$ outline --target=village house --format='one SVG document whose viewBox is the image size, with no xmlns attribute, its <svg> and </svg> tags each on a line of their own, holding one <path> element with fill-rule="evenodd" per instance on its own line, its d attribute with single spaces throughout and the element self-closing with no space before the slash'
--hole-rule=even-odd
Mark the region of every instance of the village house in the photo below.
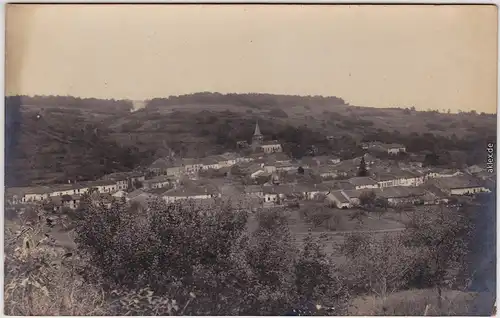
<svg viewBox="0 0 500 318">
<path fill-rule="evenodd" d="M 273 153 L 282 152 L 283 150 L 281 145 L 277 140 L 273 140 L 271 141 L 266 141 L 261 143 L 260 146 L 260 147 L 264 153 Z"/>
<path fill-rule="evenodd" d="M 162 198 L 168 203 L 177 202 L 175 201 L 192 199 L 195 200 L 202 200 L 218 198 L 222 196 L 215 187 L 211 187 L 206 185 L 207 186 L 198 186 L 182 187 L 174 189 L 169 190 L 162 194 Z"/>
<path fill-rule="evenodd" d="M 195 173 L 202 169 L 203 165 L 199 159 L 193 158 L 183 158 L 182 161 L 182 168 L 183 166 L 185 172 L 188 173 Z"/>
<path fill-rule="evenodd" d="M 444 192 L 449 195 L 470 195 L 483 192 L 490 192 L 490 190 L 484 187 L 478 179 L 468 176 L 456 176 L 454 177 L 440 178 L 432 180 L 432 181 L 438 188 Z"/>
<path fill-rule="evenodd" d="M 275 165 L 276 171 L 280 172 L 297 171 L 300 166 L 296 164 L 294 164 L 287 162 L 283 162 L 279 163 L 276 163 Z"/>
<path fill-rule="evenodd" d="M 395 171 L 388 173 L 383 173 L 375 174 L 374 178 L 377 182 L 380 188 L 394 187 L 398 186 L 415 187 L 421 185 L 424 181 L 424 176 L 417 172 L 413 172 L 402 170 Z"/>
<path fill-rule="evenodd" d="M 6 193 L 7 201 L 14 204 L 23 203 L 42 201 L 48 198 L 50 193 L 53 192 L 51 188 L 44 186 L 38 187 L 28 187 L 10 188 L 6 189 Z"/>
<path fill-rule="evenodd" d="M 464 174 L 461 171 L 452 169 L 434 168 L 430 168 L 432 169 L 425 169 L 427 170 L 426 174 L 426 178 L 446 178 L 459 176 Z"/>
<path fill-rule="evenodd" d="M 473 165 L 471 166 L 470 166 L 466 168 L 466 172 L 473 175 L 479 173 L 483 171 L 484 169 L 477 165 Z"/>
<path fill-rule="evenodd" d="M 352 207 L 352 204 L 349 199 L 344 193 L 343 190 L 335 190 L 327 194 L 327 198 L 326 199 L 328 203 L 332 204 L 336 207 L 340 209 L 348 209 Z"/>
<path fill-rule="evenodd" d="M 357 206 L 360 204 L 360 200 L 361 194 L 364 192 L 357 190 L 342 190 L 343 195 L 348 199 L 351 204 L 351 206 Z"/>
<path fill-rule="evenodd" d="M 385 153 L 389 155 L 396 155 L 400 153 L 405 153 L 407 148 L 403 145 L 399 144 L 387 144 L 377 141 L 376 142 L 362 143 L 361 146 L 364 150 L 368 150 L 381 153 L 379 152 Z"/>
<path fill-rule="evenodd" d="M 211 156 L 201 159 L 202 169 L 205 170 L 212 169 L 217 170 L 221 168 L 221 165 L 219 164 L 219 160 L 218 156 Z"/>
<path fill-rule="evenodd" d="M 277 171 L 277 168 L 275 164 L 265 164 L 263 167 L 264 171 L 267 173 L 273 173 Z"/>
<path fill-rule="evenodd" d="M 64 195 L 62 196 L 56 196 L 50 197 L 50 201 L 53 203 L 56 210 L 59 210 L 63 208 L 68 208 L 74 210 L 78 208 L 81 199 L 81 195 Z"/>
<path fill-rule="evenodd" d="M 90 189 L 95 188 L 98 192 L 103 193 L 111 193 L 117 191 L 117 185 L 115 182 L 111 181 L 101 180 L 97 180 L 99 181 L 93 181 L 86 183 L 86 188 L 84 189 Z"/>
<path fill-rule="evenodd" d="M 114 200 L 118 198 L 114 198 L 110 193 L 106 193 L 94 192 L 90 195 L 92 204 L 96 205 L 100 206 L 99 205 L 103 204 L 105 207 L 110 208 Z"/>
<path fill-rule="evenodd" d="M 177 183 L 176 182 L 176 177 L 172 176 L 165 175 L 161 175 L 148 180 L 143 181 L 143 187 L 146 189 L 155 189 L 168 187 L 172 186 Z"/>
<path fill-rule="evenodd" d="M 336 173 L 338 177 L 347 177 L 354 176 L 358 173 L 359 165 L 360 164 L 356 165 L 353 160 L 347 160 L 339 163 L 335 165 L 331 166 L 331 169 Z"/>
<path fill-rule="evenodd" d="M 117 190 L 127 190 L 130 186 L 134 186 L 137 184 L 142 183 L 145 179 L 145 174 L 140 172 L 134 171 L 129 172 L 119 172 L 108 174 L 101 178 L 102 180 L 111 181 L 115 181 L 117 185 Z"/>
<path fill-rule="evenodd" d="M 329 155 L 331 156 L 324 155 L 326 156 L 319 156 L 311 157 L 311 159 L 315 164 L 316 166 L 329 165 L 334 165 L 340 163 L 340 158 L 333 156 Z"/>
<path fill-rule="evenodd" d="M 261 175 L 266 174 L 266 170 L 264 168 L 262 164 L 253 164 L 246 168 L 244 169 L 245 173 L 250 176 L 250 178 L 254 179 Z"/>
<path fill-rule="evenodd" d="M 371 189 L 375 189 L 378 188 L 378 184 L 376 181 L 369 177 L 354 177 L 347 180 L 350 183 L 355 186 L 355 190 Z"/>
<path fill-rule="evenodd" d="M 162 175 L 160 174 L 168 175 L 181 176 L 186 170 L 184 161 L 179 159 L 175 160 L 171 160 L 170 158 L 159 158 L 148 167 L 148 171 L 149 171 L 156 175 Z M 188 164 L 188 168 L 194 168 Z"/>
<path fill-rule="evenodd" d="M 116 183 L 117 189 L 118 190 L 124 190 L 128 189 L 129 185 L 129 180 L 127 176 L 125 174 L 121 173 L 112 173 L 114 174 L 110 174 L 103 177 L 102 180 L 110 181 L 114 181 Z"/>
<path fill-rule="evenodd" d="M 404 145 L 398 144 L 388 144 L 384 146 L 387 150 L 387 153 L 390 155 L 396 155 L 400 153 L 404 153 L 406 152 L 406 148 Z"/>
<path fill-rule="evenodd" d="M 276 204 L 279 203 L 279 194 L 276 190 L 275 187 L 265 186 L 264 188 L 263 186 L 263 191 L 264 203 L 267 204 L 272 203 Z"/>
<path fill-rule="evenodd" d="M 302 194 L 306 200 L 315 200 L 320 195 L 325 195 L 325 196 L 332 190 L 331 185 L 324 183 L 319 183 L 317 184 L 298 184 L 297 187 L 301 189 Z"/>
<path fill-rule="evenodd" d="M 241 140 L 236 142 L 237 148 L 242 149 L 250 148 L 248 147 L 250 146 L 248 142 L 249 141 L 243 140 Z"/>
<path fill-rule="evenodd" d="M 264 191 L 262 186 L 256 185 L 250 185 L 244 187 L 244 192 L 247 196 L 252 197 L 263 198 L 264 196 Z"/>
<path fill-rule="evenodd" d="M 324 179 L 332 179 L 337 177 L 338 176 L 337 171 L 334 166 L 327 165 L 329 166 L 321 166 L 316 169 L 315 173 Z"/>
<path fill-rule="evenodd" d="M 414 204 L 420 201 L 425 192 L 422 188 L 401 186 L 396 186 L 392 187 L 379 189 L 374 189 L 374 192 L 377 198 L 383 198 L 387 199 L 388 203 L 391 205 L 405 204 L 406 203 Z"/>
<path fill-rule="evenodd" d="M 286 154 L 282 152 L 278 152 L 276 153 L 272 153 L 266 156 L 267 158 L 270 162 L 279 163 L 291 163 L 292 161 L 292 159 Z"/>
<path fill-rule="evenodd" d="M 229 152 L 227 152 L 223 154 L 218 156 L 220 158 L 219 165 L 222 167 L 230 167 L 234 165 L 238 162 L 239 156 L 235 153 Z"/>
<path fill-rule="evenodd" d="M 322 182 L 327 185 L 333 190 L 355 190 L 355 186 L 352 184 L 347 180 L 331 180 L 333 181 L 328 181 Z"/>
<path fill-rule="evenodd" d="M 122 190 L 117 190 L 116 192 L 112 193 L 112 197 L 120 199 L 118 198 L 126 198 L 127 194 L 128 193 Z"/>
</svg>

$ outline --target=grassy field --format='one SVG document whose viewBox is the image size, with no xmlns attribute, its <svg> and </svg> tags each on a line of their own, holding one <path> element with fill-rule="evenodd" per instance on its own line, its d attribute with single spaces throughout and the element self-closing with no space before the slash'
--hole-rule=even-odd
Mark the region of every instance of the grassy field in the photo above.
<svg viewBox="0 0 500 318">
<path fill-rule="evenodd" d="M 423 290 L 413 289 L 390 294 L 385 297 L 373 295 L 358 297 L 352 300 L 348 311 L 349 315 L 364 316 L 425 316 L 466 316 L 470 314 L 476 298 L 481 295 L 475 293 L 450 290 L 443 291 L 442 300 L 442 308 L 438 309 L 438 296 L 436 290 L 430 289 L 421 289 Z"/>
</svg>

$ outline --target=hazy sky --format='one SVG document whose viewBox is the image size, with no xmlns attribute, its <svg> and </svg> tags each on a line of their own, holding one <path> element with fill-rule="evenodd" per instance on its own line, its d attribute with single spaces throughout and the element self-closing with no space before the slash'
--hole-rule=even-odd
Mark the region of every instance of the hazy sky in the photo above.
<svg viewBox="0 0 500 318">
<path fill-rule="evenodd" d="M 382 107 L 414 105 L 418 109 L 445 109 L 496 112 L 497 70 L 497 10 L 495 6 L 351 6 L 249 5 L 7 5 L 7 87 L 6 94 L 72 95 L 86 97 L 143 99 L 202 91 L 233 92 L 258 92 L 309 95 L 332 95 L 342 97 L 353 105 Z"/>
</svg>

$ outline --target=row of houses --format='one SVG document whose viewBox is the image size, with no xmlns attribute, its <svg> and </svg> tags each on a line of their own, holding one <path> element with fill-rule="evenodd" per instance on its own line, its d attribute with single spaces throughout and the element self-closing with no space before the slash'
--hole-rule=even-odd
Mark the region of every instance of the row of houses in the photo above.
<svg viewBox="0 0 500 318">
<path fill-rule="evenodd" d="M 340 189 L 329 192 L 327 196 L 328 200 L 340 208 L 348 208 L 360 204 L 360 197 L 369 191 L 374 193 L 376 197 L 386 199 L 390 205 L 395 205 L 403 203 L 408 203 L 413 204 L 417 203 L 426 204 L 438 204 L 442 202 L 447 202 L 449 197 L 455 196 L 470 195 L 492 191 L 479 180 L 469 175 L 461 175 L 444 178 L 429 179 L 423 183 L 416 186 L 407 186 L 377 187 L 372 182 L 371 186 L 355 186 L 354 189 L 344 186 Z"/>
<path fill-rule="evenodd" d="M 202 158 L 184 158 L 180 159 L 164 158 L 160 158 L 153 162 L 148 168 L 149 171 L 157 175 L 163 174 L 173 176 L 178 176 L 182 174 L 187 174 L 199 172 L 201 170 L 205 170 L 212 169 L 217 170 L 223 168 L 232 166 L 239 162 L 246 162 L 254 160 L 251 156 L 246 157 L 237 155 L 237 154 L 228 152 L 220 155 L 215 155 Z"/>
<path fill-rule="evenodd" d="M 115 173 L 104 176 L 101 180 L 63 184 L 59 184 L 48 186 L 10 188 L 6 189 L 6 197 L 8 201 L 15 204 L 18 203 L 23 203 L 43 201 L 53 197 L 56 202 L 58 198 L 69 196 L 75 196 L 75 198 L 87 193 L 94 191 L 100 193 L 108 193 L 110 194 L 120 190 L 126 190 L 138 183 L 141 183 L 145 181 L 145 175 L 138 172 L 125 172 L 123 173 Z"/>
</svg>

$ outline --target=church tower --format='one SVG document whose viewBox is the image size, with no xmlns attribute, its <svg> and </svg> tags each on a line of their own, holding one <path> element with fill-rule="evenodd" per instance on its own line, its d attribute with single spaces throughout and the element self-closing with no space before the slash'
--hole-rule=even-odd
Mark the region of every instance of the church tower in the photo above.
<svg viewBox="0 0 500 318">
<path fill-rule="evenodd" d="M 255 148 L 262 144 L 263 140 L 263 136 L 260 130 L 260 128 L 258 122 L 258 120 L 255 127 L 255 129 L 254 134 L 252 138 L 252 148 L 256 149 Z"/>
</svg>

